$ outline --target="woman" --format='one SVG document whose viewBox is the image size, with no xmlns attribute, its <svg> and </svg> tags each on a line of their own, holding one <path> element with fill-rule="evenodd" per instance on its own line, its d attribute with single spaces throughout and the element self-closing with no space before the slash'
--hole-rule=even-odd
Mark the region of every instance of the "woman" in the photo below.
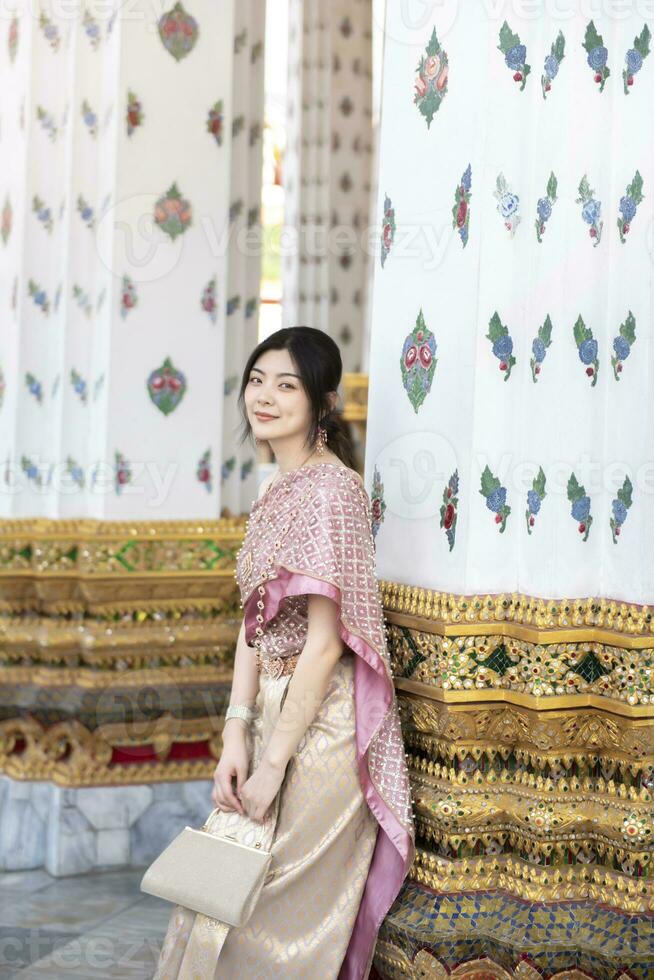
<svg viewBox="0 0 654 980">
<path fill-rule="evenodd" d="M 302 326 L 277 331 L 254 349 L 243 373 L 239 400 L 245 419 L 243 436 L 268 441 L 280 467 L 254 502 L 235 570 L 245 612 L 236 650 L 232 690 L 212 796 L 216 809 L 206 828 L 252 845 L 257 841 L 272 852 L 271 864 L 252 916 L 238 929 L 178 907 L 171 917 L 155 980 L 273 980 L 307 980 L 319 974 L 325 980 L 365 980 L 369 975 L 377 932 L 414 858 L 414 831 L 409 782 L 375 576 L 369 499 L 354 466 L 348 432 L 334 410 L 343 367 L 337 345 L 324 331 Z"/>
</svg>

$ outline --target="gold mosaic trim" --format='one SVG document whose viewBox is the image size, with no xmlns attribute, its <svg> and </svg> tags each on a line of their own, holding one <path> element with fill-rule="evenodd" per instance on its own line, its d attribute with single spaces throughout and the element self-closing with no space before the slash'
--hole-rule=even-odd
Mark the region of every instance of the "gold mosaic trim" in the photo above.
<svg viewBox="0 0 654 980">
<path fill-rule="evenodd" d="M 399 680 L 408 679 L 446 691 L 466 691 L 471 699 L 486 691 L 515 692 L 535 698 L 560 698 L 569 695 L 594 695 L 601 699 L 614 699 L 632 705 L 654 705 L 654 647 L 634 649 L 588 641 L 565 643 L 538 644 L 497 635 L 442 636 L 423 629 L 412 629 L 393 624 L 386 629 L 394 674 Z"/>
<path fill-rule="evenodd" d="M 73 687 L 88 690 L 106 689 L 109 684 L 116 688 L 129 690 L 147 687 L 157 687 L 190 685 L 199 686 L 214 684 L 231 684 L 233 676 L 232 666 L 186 666 L 175 668 L 169 666 L 158 669 L 142 670 L 131 667 L 124 670 L 116 663 L 113 675 L 108 676 L 106 672 L 87 668 L 12 667 L 0 668 L 0 679 L 3 685 L 30 685 L 45 689 L 60 689 L 64 687 Z"/>
<path fill-rule="evenodd" d="M 437 890 L 443 890 L 442 879 L 449 874 L 453 892 L 474 880 L 470 870 L 476 866 L 481 876 L 478 888 L 498 888 L 483 868 L 520 868 L 519 882 L 505 877 L 503 885 L 511 894 L 535 900 L 539 895 L 566 896 L 564 884 L 571 872 L 583 883 L 585 871 L 609 874 L 648 908 L 652 903 L 654 868 L 654 710 L 648 706 L 649 717 L 624 717 L 606 710 L 540 710 L 495 703 L 451 704 L 399 690 L 398 694 L 419 842 L 434 850 L 421 850 L 410 876 Z M 541 870 L 552 886 L 549 891 L 538 891 Z M 600 900 L 615 903 L 612 887 Z M 621 706 L 630 714 L 646 709 Z"/>
<path fill-rule="evenodd" d="M 633 913 L 654 911 L 654 883 L 652 879 L 630 878 L 616 871 L 590 865 L 537 867 L 514 856 L 501 855 L 452 861 L 435 855 L 419 847 L 416 851 L 416 859 L 410 873 L 412 880 L 439 893 L 456 894 L 462 891 L 484 891 L 505 892 L 514 897 L 532 902 L 585 901 L 589 900 L 603 903 L 623 912 Z"/>
<path fill-rule="evenodd" d="M 607 868 L 618 868 L 628 875 L 645 875 L 651 880 L 654 876 L 652 842 L 653 829 L 651 800 L 622 806 L 613 801 L 598 801 L 591 796 L 578 794 L 570 800 L 559 794 L 549 796 L 544 800 L 535 795 L 523 797 L 509 790 L 483 793 L 453 789 L 412 779 L 412 787 L 416 797 L 416 827 L 421 840 L 452 851 L 451 860 L 465 856 L 472 859 L 481 847 L 485 856 L 502 853 L 507 846 L 513 856 L 546 867 L 553 874 L 570 863 L 570 855 L 580 864 L 597 864 Z"/>
<path fill-rule="evenodd" d="M 169 622 L 123 620 L 109 624 L 85 618 L 78 623 L 48 618 L 0 617 L 0 675 L 4 684 L 35 684 L 41 686 L 76 684 L 86 687 L 105 685 L 118 674 L 127 687 L 137 685 L 139 677 L 145 683 L 196 683 L 202 679 L 221 680 L 231 677 L 233 653 L 240 623 L 232 617 L 195 618 L 187 617 L 171 617 Z"/>
<path fill-rule="evenodd" d="M 654 632 L 653 607 L 593 597 L 570 599 L 545 599 L 518 593 L 467 595 L 440 592 L 382 579 L 379 583 L 384 609 L 390 622 L 400 622 L 411 627 L 445 635 L 464 635 L 468 632 L 499 633 L 503 636 L 526 640 L 533 643 L 593 641 L 633 647 L 650 644 Z"/>
<path fill-rule="evenodd" d="M 515 965 L 507 968 L 486 956 L 465 962 L 453 968 L 445 966 L 437 957 L 425 948 L 418 950 L 412 961 L 400 946 L 383 938 L 384 929 L 383 924 L 375 949 L 374 964 L 379 973 L 387 980 L 543 980 L 543 972 L 522 958 L 522 952 L 515 951 L 514 956 L 521 959 Z M 589 973 L 572 967 L 549 975 L 547 980 L 589 980 Z M 632 980 L 634 974 L 618 969 L 613 980 Z"/>
<path fill-rule="evenodd" d="M 247 515 L 209 520 L 109 521 L 88 518 L 80 519 L 60 519 L 36 518 L 4 519 L 0 520 L 0 539 L 5 547 L 14 539 L 25 541 L 31 539 L 52 540 L 101 540 L 112 541 L 117 539 L 140 540 L 169 540 L 193 538 L 212 538 L 241 533 Z"/>
<path fill-rule="evenodd" d="M 211 778 L 222 749 L 222 730 L 223 718 L 177 719 L 168 714 L 151 721 L 145 720 L 131 724 L 113 723 L 102 725 L 92 731 L 76 720 L 57 723 L 46 728 L 30 717 L 20 717 L 0 722 L 0 771 L 14 779 L 47 781 L 66 787 L 113 785 Z M 201 742 L 206 740 L 213 759 L 167 760 L 173 743 Z M 152 744 L 158 761 L 110 764 L 113 748 L 125 749 Z"/>
<path fill-rule="evenodd" d="M 577 794 L 590 794 L 593 798 L 591 808 L 599 804 L 599 798 L 606 797 L 606 802 L 616 806 L 618 799 L 634 803 L 651 804 L 654 793 L 654 755 L 650 756 L 650 762 L 633 765 L 624 760 L 606 759 L 602 755 L 601 764 L 617 775 L 616 770 L 622 765 L 640 778 L 639 785 L 628 785 L 619 777 L 615 779 L 601 776 L 578 776 L 568 772 L 566 765 L 572 761 L 575 769 L 594 770 L 598 756 L 582 755 L 566 756 L 558 752 L 542 767 L 548 774 L 520 769 L 513 771 L 500 769 L 501 761 L 499 751 L 490 751 L 477 747 L 467 750 L 465 761 L 472 760 L 477 754 L 487 762 L 492 759 L 498 766 L 484 771 L 466 770 L 407 753 L 407 757 L 418 782 L 421 773 L 441 782 L 439 793 L 464 791 L 465 786 L 485 794 L 485 798 L 514 791 L 523 805 L 534 799 L 556 799 L 563 794 L 562 805 L 567 806 L 564 800 L 573 798 L 585 803 L 586 798 Z M 438 752 L 449 747 L 438 745 Z"/>
<path fill-rule="evenodd" d="M 27 609 L 58 613 L 104 612 L 107 616 L 155 608 L 172 610 L 220 608 L 238 601 L 233 576 L 235 557 L 244 535 L 245 521 L 245 516 L 204 522 L 130 522 L 34 520 L 0 521 L 0 612 L 19 613 Z"/>
<path fill-rule="evenodd" d="M 450 704 L 448 700 L 422 697 L 413 684 L 408 692 L 403 685 L 397 685 L 406 744 L 427 752 L 435 761 L 438 752 L 451 760 L 480 752 L 499 754 L 504 760 L 515 751 L 527 761 L 539 766 L 555 762 L 569 768 L 583 757 L 626 759 L 638 769 L 654 756 L 654 712 L 651 706 L 635 708 L 620 705 L 621 711 L 597 710 L 575 702 L 582 699 L 567 699 L 567 704 L 554 706 L 548 701 L 545 709 L 506 703 L 500 697 L 492 701 Z"/>
</svg>

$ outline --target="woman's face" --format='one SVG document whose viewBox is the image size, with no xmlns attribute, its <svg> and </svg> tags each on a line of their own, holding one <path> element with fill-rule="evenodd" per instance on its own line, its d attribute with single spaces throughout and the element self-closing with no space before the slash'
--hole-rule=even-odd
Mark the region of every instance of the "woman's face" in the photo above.
<svg viewBox="0 0 654 980">
<path fill-rule="evenodd" d="M 295 365 L 288 350 L 267 350 L 258 358 L 252 368 L 245 389 L 245 405 L 254 436 L 265 441 L 297 437 L 303 442 L 308 432 L 310 423 L 310 405 Z"/>
</svg>

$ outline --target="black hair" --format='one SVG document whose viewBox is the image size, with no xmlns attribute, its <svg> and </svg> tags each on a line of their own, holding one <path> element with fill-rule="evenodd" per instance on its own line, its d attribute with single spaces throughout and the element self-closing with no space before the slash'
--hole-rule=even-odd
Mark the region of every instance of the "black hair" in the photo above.
<svg viewBox="0 0 654 980">
<path fill-rule="evenodd" d="M 327 431 L 327 447 L 339 457 L 343 463 L 353 469 L 357 468 L 356 454 L 348 427 L 339 408 L 330 409 L 327 394 L 338 389 L 342 375 L 342 358 L 337 344 L 329 335 L 320 329 L 302 325 L 279 329 L 257 345 L 248 358 L 243 373 L 237 402 L 243 418 L 243 426 L 240 443 L 253 434 L 245 406 L 245 391 L 252 369 L 258 358 L 268 350 L 288 350 L 296 367 L 310 404 L 311 424 L 305 445 L 309 448 L 317 439 L 319 425 Z"/>
</svg>

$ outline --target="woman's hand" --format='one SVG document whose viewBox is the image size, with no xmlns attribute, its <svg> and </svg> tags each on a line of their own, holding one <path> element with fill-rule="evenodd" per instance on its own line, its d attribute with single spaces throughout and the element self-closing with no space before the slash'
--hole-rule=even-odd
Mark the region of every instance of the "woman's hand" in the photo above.
<svg viewBox="0 0 654 980">
<path fill-rule="evenodd" d="M 214 772 L 214 787 L 212 793 L 212 801 L 218 809 L 230 812 L 237 811 L 243 815 L 244 810 L 237 794 L 246 783 L 250 758 L 250 754 L 247 743 L 247 733 L 239 719 L 231 720 L 225 724 L 223 735 L 223 750 L 219 761 Z M 232 781 L 235 776 L 237 786 L 235 794 L 232 785 Z"/>
<path fill-rule="evenodd" d="M 282 767 L 271 762 L 264 757 L 258 766 L 240 789 L 240 801 L 244 805 L 247 815 L 252 819 L 258 822 L 262 822 L 283 781 L 286 767 Z"/>
</svg>

